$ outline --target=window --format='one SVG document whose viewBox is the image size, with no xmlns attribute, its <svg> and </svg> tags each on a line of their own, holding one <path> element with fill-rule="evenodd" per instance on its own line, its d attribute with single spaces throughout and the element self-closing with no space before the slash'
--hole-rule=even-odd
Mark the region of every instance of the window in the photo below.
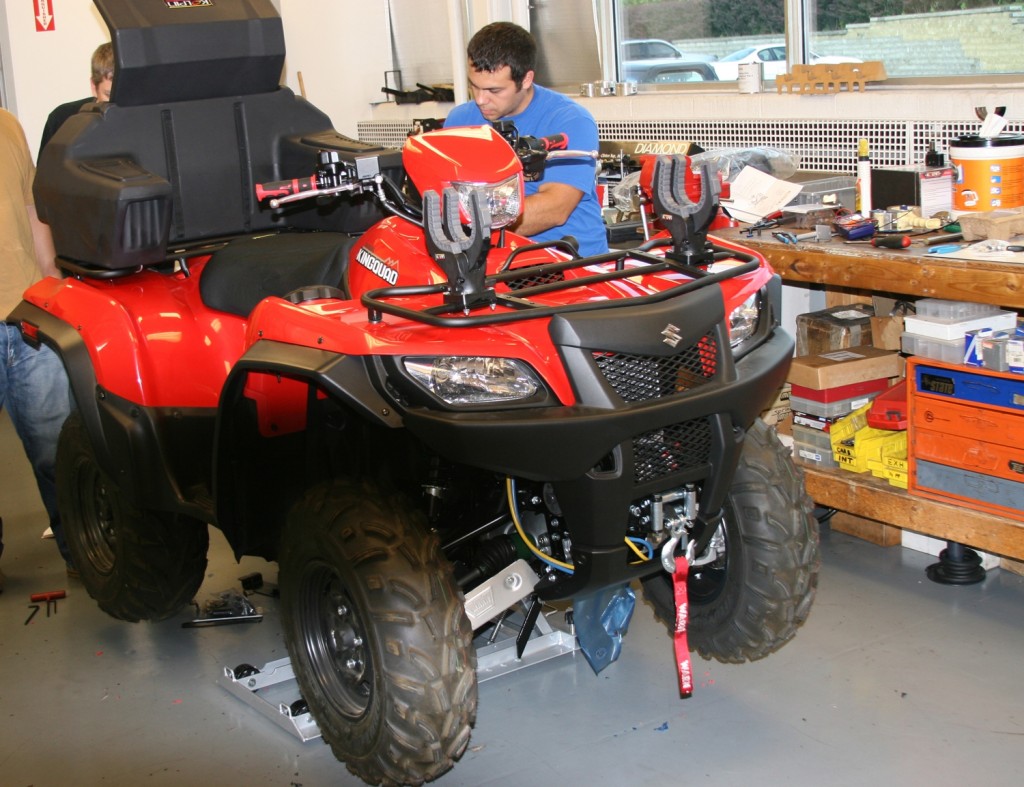
<svg viewBox="0 0 1024 787">
<path fill-rule="evenodd" d="M 807 52 L 790 61 L 827 64 L 882 60 L 889 78 L 990 75 L 1024 73 L 1024 24 L 1019 23 L 1020 0 L 859 0 L 747 0 L 743 3 L 724 3 L 719 0 L 614 0 L 619 50 L 619 78 L 641 82 L 736 80 L 740 63 L 762 63 L 764 78 L 771 80 L 788 70 L 785 25 L 788 17 L 801 32 L 788 41 L 802 41 Z M 674 63 L 676 71 L 665 70 Z"/>
</svg>

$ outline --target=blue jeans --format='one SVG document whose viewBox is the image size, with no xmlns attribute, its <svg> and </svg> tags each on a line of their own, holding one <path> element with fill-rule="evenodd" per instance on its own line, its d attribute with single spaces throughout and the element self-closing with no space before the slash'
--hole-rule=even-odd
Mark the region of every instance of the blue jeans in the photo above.
<svg viewBox="0 0 1024 787">
<path fill-rule="evenodd" d="M 70 565 L 70 558 L 57 506 L 56 481 L 56 453 L 60 431 L 71 410 L 72 401 L 69 382 L 62 361 L 49 347 L 42 346 L 37 350 L 26 344 L 17 327 L 0 322 L 0 409 L 6 408 L 32 467 L 42 501 L 46 510 L 60 553 Z"/>
</svg>

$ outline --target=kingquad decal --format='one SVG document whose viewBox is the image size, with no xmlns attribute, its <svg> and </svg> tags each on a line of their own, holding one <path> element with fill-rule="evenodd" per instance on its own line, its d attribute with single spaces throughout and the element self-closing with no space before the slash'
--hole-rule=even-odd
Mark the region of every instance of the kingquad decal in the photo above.
<svg viewBox="0 0 1024 787">
<path fill-rule="evenodd" d="M 391 267 L 382 260 L 364 249 L 360 249 L 357 254 L 357 259 L 358 263 L 393 286 L 397 284 L 398 278 L 398 271 Z"/>
</svg>

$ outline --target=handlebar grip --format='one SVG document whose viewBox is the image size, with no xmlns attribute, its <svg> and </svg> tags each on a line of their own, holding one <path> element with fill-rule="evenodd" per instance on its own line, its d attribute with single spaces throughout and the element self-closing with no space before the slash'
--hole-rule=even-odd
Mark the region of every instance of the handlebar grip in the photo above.
<svg viewBox="0 0 1024 787">
<path fill-rule="evenodd" d="M 538 138 L 545 151 L 564 150 L 568 148 L 568 137 L 563 133 L 556 134 Z"/>
<path fill-rule="evenodd" d="M 283 197 L 303 192 L 315 190 L 317 186 L 317 180 L 315 175 L 309 177 L 265 183 L 256 183 L 255 188 L 257 199 L 262 202 L 266 199 Z"/>
</svg>

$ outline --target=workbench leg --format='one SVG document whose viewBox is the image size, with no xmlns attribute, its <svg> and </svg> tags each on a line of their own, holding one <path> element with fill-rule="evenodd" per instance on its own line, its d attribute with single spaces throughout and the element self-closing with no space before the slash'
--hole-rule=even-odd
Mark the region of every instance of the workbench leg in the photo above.
<svg viewBox="0 0 1024 787">
<path fill-rule="evenodd" d="M 981 557 L 973 550 L 958 542 L 948 541 L 946 548 L 939 553 L 939 562 L 927 567 L 926 572 L 929 579 L 937 583 L 951 585 L 964 585 L 978 583 L 985 579 L 986 571 L 982 566 Z"/>
</svg>

